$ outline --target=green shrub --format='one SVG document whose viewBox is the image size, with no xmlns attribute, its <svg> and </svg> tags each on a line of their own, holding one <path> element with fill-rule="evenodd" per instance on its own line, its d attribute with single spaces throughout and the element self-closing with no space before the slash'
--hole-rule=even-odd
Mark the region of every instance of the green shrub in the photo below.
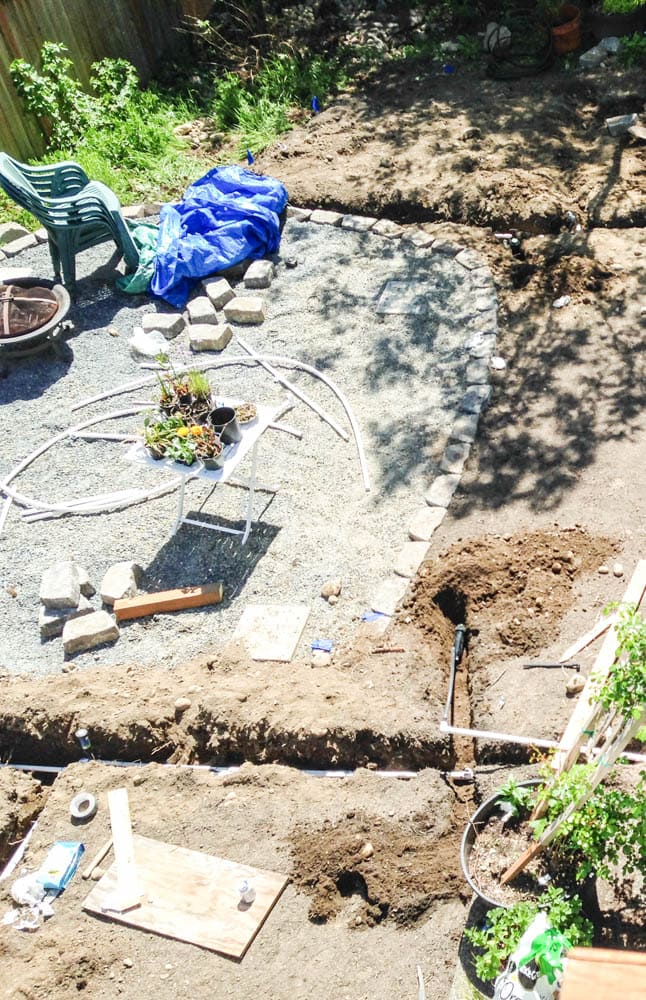
<svg viewBox="0 0 646 1000">
<path fill-rule="evenodd" d="M 602 0 L 602 10 L 604 14 L 612 15 L 613 14 L 630 14 L 644 4 L 644 0 Z"/>
<path fill-rule="evenodd" d="M 633 33 L 633 35 L 621 37 L 621 47 L 618 54 L 618 60 L 622 66 L 629 68 L 640 65 L 646 65 L 646 34 Z"/>
</svg>

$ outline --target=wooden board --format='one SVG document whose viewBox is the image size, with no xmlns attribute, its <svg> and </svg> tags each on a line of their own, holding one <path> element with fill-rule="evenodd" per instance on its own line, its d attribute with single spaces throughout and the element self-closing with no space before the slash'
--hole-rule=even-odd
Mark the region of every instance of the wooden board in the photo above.
<svg viewBox="0 0 646 1000">
<path fill-rule="evenodd" d="M 122 787 L 108 791 L 108 802 L 115 860 L 116 882 L 116 889 L 111 899 L 104 901 L 104 908 L 121 912 L 140 905 L 142 889 L 138 879 L 135 862 L 132 830 L 127 789 Z"/>
<path fill-rule="evenodd" d="M 646 1000 L 646 953 L 618 950 L 573 948 L 568 954 L 560 1000 Z"/>
<path fill-rule="evenodd" d="M 144 892 L 139 908 L 123 913 L 105 913 L 104 906 L 117 887 L 116 864 L 112 865 L 82 903 L 85 910 L 137 928 L 193 944 L 237 958 L 243 956 L 283 890 L 288 878 L 284 875 L 251 867 L 140 836 L 133 837 L 137 875 Z M 243 879 L 248 879 L 256 890 L 256 898 L 249 906 L 241 904 L 238 886 Z"/>
<path fill-rule="evenodd" d="M 593 627 L 570 646 L 566 650 L 559 658 L 559 663 L 566 663 L 592 643 L 609 629 L 617 620 L 617 614 L 612 614 L 596 623 Z"/>
<path fill-rule="evenodd" d="M 305 605 L 250 605 L 244 610 L 234 634 L 234 639 L 243 641 L 252 659 L 287 662 L 291 660 L 310 613 L 310 608 Z"/>
<path fill-rule="evenodd" d="M 114 611 L 117 621 L 136 618 L 163 612 L 169 612 L 221 602 L 223 595 L 223 585 L 221 581 L 217 583 L 194 587 L 189 587 L 140 595 L 132 598 L 117 599 L 114 603 Z"/>
</svg>

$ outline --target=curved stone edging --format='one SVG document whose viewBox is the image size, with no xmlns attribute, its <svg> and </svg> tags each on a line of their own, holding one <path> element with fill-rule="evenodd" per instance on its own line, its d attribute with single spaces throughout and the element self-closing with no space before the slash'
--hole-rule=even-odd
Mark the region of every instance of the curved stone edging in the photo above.
<svg viewBox="0 0 646 1000">
<path fill-rule="evenodd" d="M 496 291 L 492 275 L 485 259 L 476 251 L 446 238 L 436 238 L 418 228 L 409 230 L 388 219 L 378 219 L 318 209 L 314 210 L 288 205 L 287 216 L 298 221 L 338 227 L 356 232 L 370 232 L 388 239 L 400 239 L 418 248 L 453 257 L 469 274 L 474 289 L 474 314 L 467 327 L 467 344 L 471 359 L 467 366 L 467 387 L 440 462 L 441 474 L 435 478 L 424 498 L 425 503 L 412 515 L 408 528 L 409 541 L 405 542 L 396 557 L 391 575 L 380 584 L 371 602 L 372 610 L 383 615 L 381 626 L 384 630 L 407 592 L 409 584 L 428 554 L 433 534 L 441 524 L 460 481 L 476 435 L 480 416 L 490 401 L 491 391 L 489 362 L 496 349 L 498 329 Z M 374 631 L 376 623 L 370 623 Z"/>
</svg>

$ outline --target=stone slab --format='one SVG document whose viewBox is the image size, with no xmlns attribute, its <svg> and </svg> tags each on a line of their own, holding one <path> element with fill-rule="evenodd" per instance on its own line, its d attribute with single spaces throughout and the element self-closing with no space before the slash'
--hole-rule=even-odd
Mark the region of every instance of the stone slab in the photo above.
<svg viewBox="0 0 646 1000">
<path fill-rule="evenodd" d="M 409 541 L 404 544 L 397 554 L 393 566 L 394 573 L 399 576 L 406 578 L 411 578 L 415 576 L 420 566 L 426 557 L 429 547 L 427 541 Z"/>
<path fill-rule="evenodd" d="M 101 610 L 66 621 L 63 631 L 63 644 L 66 655 L 91 649 L 106 642 L 112 642 L 119 638 L 120 631 L 115 621 L 108 612 Z"/>
<path fill-rule="evenodd" d="M 435 242 L 436 238 L 434 235 L 427 233 L 422 230 L 417 229 L 410 231 L 406 231 L 402 238 L 405 242 L 410 243 L 420 249 L 428 248 Z"/>
<path fill-rule="evenodd" d="M 253 325 L 262 323 L 265 319 L 265 307 L 264 302 L 260 297 L 252 296 L 243 296 L 235 298 L 224 306 L 224 314 L 227 321 L 242 324 Z"/>
<path fill-rule="evenodd" d="M 217 312 L 208 296 L 204 295 L 195 298 L 189 301 L 186 306 L 188 317 L 190 324 L 218 324 L 218 318 Z"/>
<path fill-rule="evenodd" d="M 81 594 L 78 568 L 73 561 L 61 561 L 47 568 L 42 575 L 40 589 L 40 601 L 46 608 L 59 609 L 75 609 L 79 604 Z"/>
<path fill-rule="evenodd" d="M 142 571 L 140 566 L 136 563 L 131 561 L 121 561 L 109 567 L 103 578 L 100 588 L 101 598 L 105 604 L 113 605 L 116 600 L 135 596 L 137 592 L 139 579 Z"/>
<path fill-rule="evenodd" d="M 466 378 L 468 384 L 487 384 L 490 379 L 489 367 L 486 361 L 480 359 L 476 359 L 468 363 L 466 370 Z"/>
<path fill-rule="evenodd" d="M 380 236 L 392 239 L 400 238 L 405 232 L 404 228 L 400 225 L 388 219 L 381 219 L 376 222 L 372 228 L 372 232 Z"/>
<path fill-rule="evenodd" d="M 393 575 L 381 583 L 373 597 L 370 606 L 373 611 L 389 616 L 393 616 L 397 608 L 407 591 L 409 582 L 407 578 L 399 576 Z"/>
<path fill-rule="evenodd" d="M 122 206 L 121 213 L 124 219 L 137 219 L 144 218 L 146 213 L 144 204 L 134 204 L 136 205 Z"/>
<path fill-rule="evenodd" d="M 61 609 L 47 608 L 41 604 L 38 621 L 41 638 L 46 639 L 62 635 L 66 621 L 91 613 L 95 610 L 85 596 L 81 595 L 78 608 Z"/>
<path fill-rule="evenodd" d="M 461 475 L 466 461 L 469 455 L 471 447 L 469 443 L 460 441 L 461 442 L 450 442 L 445 448 L 442 459 L 440 463 L 440 467 L 444 472 L 452 474 Z"/>
<path fill-rule="evenodd" d="M 340 226 L 343 219 L 343 213 L 318 209 L 311 212 L 310 221 L 317 224 L 336 226 Z"/>
<path fill-rule="evenodd" d="M 484 358 L 488 360 L 495 352 L 497 344 L 497 337 L 493 334 L 482 334 L 477 344 L 473 344 L 470 348 L 470 354 L 472 358 Z"/>
<path fill-rule="evenodd" d="M 340 226 L 344 229 L 355 232 L 366 232 L 372 229 L 377 221 L 375 217 L 369 217 L 353 215 L 344 215 Z"/>
<path fill-rule="evenodd" d="M 232 332 L 231 327 L 227 324 L 220 324 L 216 325 L 208 324 L 194 324 L 189 329 L 189 340 L 190 346 L 193 351 L 222 351 L 232 339 Z"/>
<path fill-rule="evenodd" d="M 183 315 L 179 313 L 152 312 L 144 314 L 141 320 L 141 325 L 145 333 L 149 333 L 154 330 L 162 332 L 166 339 L 172 339 L 182 333 L 186 326 L 186 321 Z"/>
<path fill-rule="evenodd" d="M 407 315 L 427 315 L 429 311 L 429 295 L 431 290 L 427 282 L 419 281 L 405 281 L 393 280 L 386 283 L 375 308 L 376 314 Z"/>
<path fill-rule="evenodd" d="M 39 244 L 48 242 L 49 236 L 47 230 L 43 227 L 36 229 L 33 234 Z"/>
<path fill-rule="evenodd" d="M 483 266 L 483 258 L 478 252 L 471 249 L 466 248 L 456 255 L 456 261 L 468 270 L 474 270 Z"/>
<path fill-rule="evenodd" d="M 412 541 L 427 542 L 431 540 L 433 535 L 444 519 L 446 512 L 446 508 L 442 506 L 426 506 L 415 511 L 411 517 L 408 528 L 408 534 Z"/>
<path fill-rule="evenodd" d="M 2 249 L 5 256 L 9 258 L 17 255 L 23 251 L 36 246 L 38 242 L 35 236 L 31 234 L 21 237 L 3 245 Z"/>
<path fill-rule="evenodd" d="M 245 287 L 251 289 L 262 289 L 270 287 L 275 273 L 274 264 L 269 260 L 255 260 L 250 265 L 245 274 L 244 281 Z"/>
<path fill-rule="evenodd" d="M 491 396 L 491 385 L 472 385 L 467 388 L 461 403 L 461 410 L 472 413 L 480 413 L 487 405 Z"/>
<path fill-rule="evenodd" d="M 435 506 L 447 508 L 460 481 L 460 475 L 448 474 L 436 478 L 425 498 L 428 505 L 432 507 Z"/>
<path fill-rule="evenodd" d="M 477 288 L 490 288 L 495 289 L 495 287 L 490 270 L 487 266 L 481 266 L 481 267 L 474 269 L 470 272 L 470 280 L 472 285 Z"/>
<path fill-rule="evenodd" d="M 312 210 L 305 209 L 297 206 L 287 205 L 287 217 L 301 222 L 307 221 L 311 218 Z"/>
<path fill-rule="evenodd" d="M 23 278 L 33 277 L 33 268 L 29 267 L 20 267 L 7 265 L 0 267 L 0 283 L 6 283 Z"/>
<path fill-rule="evenodd" d="M 0 223 L 0 247 L 29 235 L 30 231 L 22 225 L 12 221 L 4 223 Z"/>
<path fill-rule="evenodd" d="M 472 443 L 476 438 L 479 419 L 479 414 L 475 413 L 462 413 L 456 419 L 453 425 L 451 437 L 457 441 Z"/>
<path fill-rule="evenodd" d="M 309 605 L 250 605 L 244 610 L 234 634 L 234 639 L 244 643 L 252 659 L 263 661 L 272 661 L 289 662 L 292 658 L 310 613 Z"/>
<path fill-rule="evenodd" d="M 454 257 L 465 249 L 463 245 L 454 241 L 448 239 L 438 238 L 432 243 L 432 252 Z"/>
<path fill-rule="evenodd" d="M 216 278 L 203 281 L 202 286 L 206 295 L 209 299 L 216 310 L 222 309 L 226 303 L 230 301 L 235 297 L 235 293 L 229 282 L 226 278 Z"/>
</svg>

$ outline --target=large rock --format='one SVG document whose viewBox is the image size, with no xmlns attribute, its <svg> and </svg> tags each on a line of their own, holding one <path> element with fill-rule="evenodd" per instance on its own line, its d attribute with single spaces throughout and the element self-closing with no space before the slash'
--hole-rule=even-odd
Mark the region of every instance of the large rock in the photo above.
<svg viewBox="0 0 646 1000">
<path fill-rule="evenodd" d="M 136 562 L 124 561 L 112 565 L 105 574 L 100 587 L 101 597 L 104 603 L 112 606 L 116 600 L 136 595 L 142 570 Z"/>
<path fill-rule="evenodd" d="M 66 655 L 90 649 L 107 642 L 111 642 L 119 638 L 120 631 L 115 621 L 108 612 L 101 610 L 69 620 L 65 624 L 63 631 L 63 644 Z"/>
<path fill-rule="evenodd" d="M 408 534 L 412 541 L 422 542 L 426 542 L 430 541 L 435 531 L 441 523 L 446 513 L 446 508 L 438 506 L 427 506 L 414 512 L 411 516 L 408 527 Z"/>
<path fill-rule="evenodd" d="M 232 332 L 231 327 L 227 324 L 213 325 L 209 323 L 191 325 L 189 329 L 189 340 L 190 346 L 193 351 L 222 351 L 228 344 L 232 337 Z"/>
<path fill-rule="evenodd" d="M 219 322 L 216 310 L 208 296 L 204 295 L 196 298 L 187 303 L 187 311 L 189 320 L 191 324 L 211 324 L 215 325 Z"/>
<path fill-rule="evenodd" d="M 28 234 L 3 245 L 2 249 L 6 257 L 10 258 L 20 253 L 25 250 L 36 246 L 38 242 L 36 238 L 33 234 Z"/>
<path fill-rule="evenodd" d="M 217 310 L 223 308 L 225 304 L 235 297 L 235 293 L 229 282 L 226 278 L 217 278 L 203 281 L 202 284 L 203 289 L 213 306 Z"/>
<path fill-rule="evenodd" d="M 67 608 L 74 609 L 78 607 L 81 594 L 79 568 L 73 561 L 62 561 L 46 569 L 42 576 L 40 590 L 40 601 L 46 608 L 63 609 Z"/>
<path fill-rule="evenodd" d="M 47 608 L 41 605 L 39 612 L 39 626 L 41 638 L 46 639 L 62 635 L 66 621 L 92 613 L 94 609 L 88 599 L 81 594 L 78 607 L 74 609 L 66 608 L 61 609 Z"/>
<path fill-rule="evenodd" d="M 142 318 L 141 325 L 145 333 L 153 331 L 160 331 L 166 339 L 172 339 L 182 333 L 186 326 L 186 322 L 182 313 L 171 313 L 156 312 L 152 313 L 146 313 Z"/>
<path fill-rule="evenodd" d="M 437 477 L 425 498 L 428 505 L 432 507 L 436 506 L 439 507 L 448 508 L 454 493 L 460 481 L 460 475 L 449 474 Z"/>
<path fill-rule="evenodd" d="M 147 333 L 140 327 L 135 327 L 133 331 L 133 336 L 128 342 L 131 353 L 136 357 L 143 357 L 154 358 L 161 354 L 165 354 L 167 347 L 167 340 L 163 333 L 159 330 L 153 330 Z"/>
<path fill-rule="evenodd" d="M 245 287 L 251 289 L 261 289 L 268 288 L 271 284 L 274 276 L 275 270 L 273 263 L 269 260 L 256 260 L 250 265 L 245 274 L 244 281 Z"/>
<path fill-rule="evenodd" d="M 259 324 L 265 321 L 265 309 L 263 300 L 259 297 L 251 296 L 245 296 L 241 297 L 237 297 L 224 306 L 224 314 L 227 321 L 242 324 Z"/>
<path fill-rule="evenodd" d="M 13 241 L 29 235 L 29 231 L 26 227 L 14 222 L 0 223 L 0 246 L 4 245 Z"/>
</svg>

